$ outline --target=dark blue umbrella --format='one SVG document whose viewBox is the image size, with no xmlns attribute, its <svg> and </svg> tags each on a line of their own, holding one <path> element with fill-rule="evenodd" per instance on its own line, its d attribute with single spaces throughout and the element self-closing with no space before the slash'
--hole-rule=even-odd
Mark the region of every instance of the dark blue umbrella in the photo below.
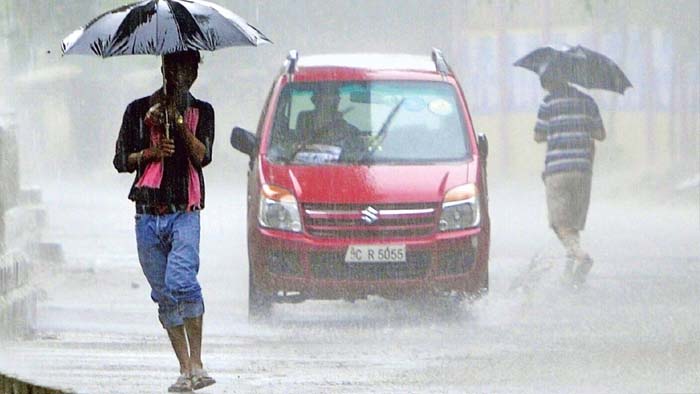
<svg viewBox="0 0 700 394">
<path fill-rule="evenodd" d="M 586 48 L 579 45 L 575 47 L 570 47 L 560 50 L 550 46 L 537 49 L 515 62 L 514 65 L 528 69 L 538 74 L 541 79 L 548 79 L 572 83 L 590 89 L 602 89 L 624 94 L 625 89 L 633 86 L 620 68 L 610 59 L 604 55 Z"/>
<path fill-rule="evenodd" d="M 255 46 L 271 42 L 264 34 L 231 11 L 210 2 L 199 0 L 144 0 L 115 9 L 99 16 L 82 28 L 77 30 L 64 39 L 62 43 L 63 54 L 88 54 L 106 57 L 141 54 L 159 55 L 188 50 L 197 50 L 212 51 L 222 48 L 234 46 Z"/>
</svg>

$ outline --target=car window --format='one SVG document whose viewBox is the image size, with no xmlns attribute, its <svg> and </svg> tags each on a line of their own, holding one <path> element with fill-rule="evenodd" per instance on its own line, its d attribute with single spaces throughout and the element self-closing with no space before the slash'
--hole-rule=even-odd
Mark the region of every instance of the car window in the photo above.
<svg viewBox="0 0 700 394">
<path fill-rule="evenodd" d="M 369 82 L 346 82 L 290 83 L 283 89 L 278 105 L 267 154 L 270 160 L 314 165 L 330 163 L 341 164 L 361 162 L 374 163 L 418 163 L 462 160 L 470 155 L 463 117 L 453 85 L 440 82 L 392 81 L 373 81 Z"/>
</svg>

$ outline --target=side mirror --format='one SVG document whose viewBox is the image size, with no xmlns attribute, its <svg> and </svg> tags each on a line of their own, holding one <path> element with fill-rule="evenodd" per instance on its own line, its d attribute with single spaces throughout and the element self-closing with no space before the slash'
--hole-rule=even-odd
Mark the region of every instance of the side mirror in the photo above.
<svg viewBox="0 0 700 394">
<path fill-rule="evenodd" d="M 231 133 L 230 142 L 233 148 L 249 156 L 253 159 L 253 156 L 257 153 L 258 145 L 258 140 L 254 134 L 244 129 L 239 127 L 234 127 Z"/>
<path fill-rule="evenodd" d="M 482 160 L 487 161 L 486 160 L 488 156 L 488 140 L 485 134 L 481 133 L 480 132 L 477 136 L 477 141 L 479 154 L 482 159 Z"/>
</svg>

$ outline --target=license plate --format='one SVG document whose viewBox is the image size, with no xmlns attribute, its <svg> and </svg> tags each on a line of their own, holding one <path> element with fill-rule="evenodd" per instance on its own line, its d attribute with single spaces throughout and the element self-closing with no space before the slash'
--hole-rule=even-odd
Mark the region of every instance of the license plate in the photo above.
<svg viewBox="0 0 700 394">
<path fill-rule="evenodd" d="M 345 257 L 345 263 L 373 263 L 396 262 L 406 262 L 406 249 L 405 245 L 352 245 L 348 247 Z"/>
</svg>

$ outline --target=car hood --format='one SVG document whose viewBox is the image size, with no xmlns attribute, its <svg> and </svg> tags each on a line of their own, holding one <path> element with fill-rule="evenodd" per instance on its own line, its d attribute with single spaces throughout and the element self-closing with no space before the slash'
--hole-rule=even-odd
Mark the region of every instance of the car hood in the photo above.
<svg viewBox="0 0 700 394">
<path fill-rule="evenodd" d="M 339 204 L 441 202 L 446 191 L 459 185 L 476 182 L 476 173 L 477 165 L 475 161 L 470 162 L 426 165 L 376 166 L 300 166 L 278 165 L 263 161 L 260 179 L 269 184 L 283 187 L 293 192 L 300 203 L 332 203 Z"/>
</svg>

